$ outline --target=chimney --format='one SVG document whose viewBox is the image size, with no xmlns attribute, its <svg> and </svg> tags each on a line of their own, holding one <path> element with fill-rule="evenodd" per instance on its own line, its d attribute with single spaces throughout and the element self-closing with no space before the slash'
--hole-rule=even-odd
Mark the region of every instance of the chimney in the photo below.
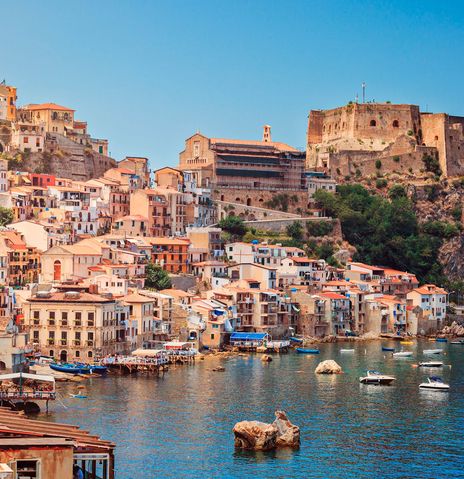
<svg viewBox="0 0 464 479">
<path fill-rule="evenodd" d="M 264 125 L 263 130 L 263 136 L 262 141 L 265 142 L 270 142 L 272 141 L 271 136 L 271 126 L 268 125 Z"/>
</svg>

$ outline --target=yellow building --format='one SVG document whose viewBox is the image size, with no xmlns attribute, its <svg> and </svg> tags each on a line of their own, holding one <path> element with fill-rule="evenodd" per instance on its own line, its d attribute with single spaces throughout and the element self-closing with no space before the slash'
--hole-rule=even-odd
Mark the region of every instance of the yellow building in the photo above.
<svg viewBox="0 0 464 479">
<path fill-rule="evenodd" d="M 123 302 L 125 305 L 129 307 L 129 315 L 130 331 L 128 331 L 128 336 L 132 341 L 132 345 L 138 348 L 143 346 L 145 342 L 153 340 L 154 325 L 153 306 L 154 300 L 137 292 L 134 292 L 124 297 Z"/>
<path fill-rule="evenodd" d="M 58 133 L 65 136 L 68 129 L 73 129 L 74 123 L 74 110 L 54 103 L 45 103 L 43 104 L 31 104 L 24 107 L 21 109 L 31 113 L 30 114 L 31 121 L 36 124 L 43 124 L 47 133 Z"/>
<path fill-rule="evenodd" d="M 0 84 L 0 97 L 4 100 L 4 104 L 2 107 L 2 114 L 0 115 L 0 119 L 5 119 L 9 121 L 14 121 L 16 118 L 16 109 L 17 91 L 16 87 Z"/>
<path fill-rule="evenodd" d="M 124 345 L 118 343 L 117 338 L 122 337 L 117 331 L 125 326 L 120 325 L 116 319 L 117 304 L 115 299 L 85 292 L 74 291 L 54 292 L 38 292 L 26 301 L 23 306 L 23 311 L 25 324 L 29 331 L 30 339 L 34 346 L 44 354 L 58 358 L 62 361 L 78 361 L 91 362 L 96 358 L 119 352 L 124 350 Z"/>
</svg>

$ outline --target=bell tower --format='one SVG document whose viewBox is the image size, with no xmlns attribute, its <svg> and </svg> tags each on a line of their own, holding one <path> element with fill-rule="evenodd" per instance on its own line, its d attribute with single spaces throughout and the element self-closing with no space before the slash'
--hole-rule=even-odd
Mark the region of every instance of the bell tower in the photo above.
<svg viewBox="0 0 464 479">
<path fill-rule="evenodd" d="M 264 125 L 263 130 L 263 134 L 262 141 L 265 142 L 272 142 L 271 135 L 271 126 L 267 125 Z"/>
</svg>

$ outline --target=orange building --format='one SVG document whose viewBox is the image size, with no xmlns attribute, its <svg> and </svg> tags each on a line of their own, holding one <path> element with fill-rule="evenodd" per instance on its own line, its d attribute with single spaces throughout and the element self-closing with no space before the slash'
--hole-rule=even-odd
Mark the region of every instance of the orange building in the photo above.
<svg viewBox="0 0 464 479">
<path fill-rule="evenodd" d="M 151 251 L 151 259 L 154 264 L 158 264 L 166 271 L 172 273 L 187 273 L 189 266 L 188 255 L 189 257 L 188 249 L 190 244 L 190 240 L 181 238 L 176 239 L 152 237 L 145 240 L 152 246 Z"/>
</svg>

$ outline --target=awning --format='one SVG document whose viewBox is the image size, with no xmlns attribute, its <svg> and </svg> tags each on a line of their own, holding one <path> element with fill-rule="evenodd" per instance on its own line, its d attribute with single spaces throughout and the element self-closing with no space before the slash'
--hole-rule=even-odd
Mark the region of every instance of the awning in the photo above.
<svg viewBox="0 0 464 479">
<path fill-rule="evenodd" d="M 269 335 L 266 333 L 258 333 L 238 332 L 233 332 L 230 338 L 230 341 L 261 341 L 265 339 Z"/>
</svg>

